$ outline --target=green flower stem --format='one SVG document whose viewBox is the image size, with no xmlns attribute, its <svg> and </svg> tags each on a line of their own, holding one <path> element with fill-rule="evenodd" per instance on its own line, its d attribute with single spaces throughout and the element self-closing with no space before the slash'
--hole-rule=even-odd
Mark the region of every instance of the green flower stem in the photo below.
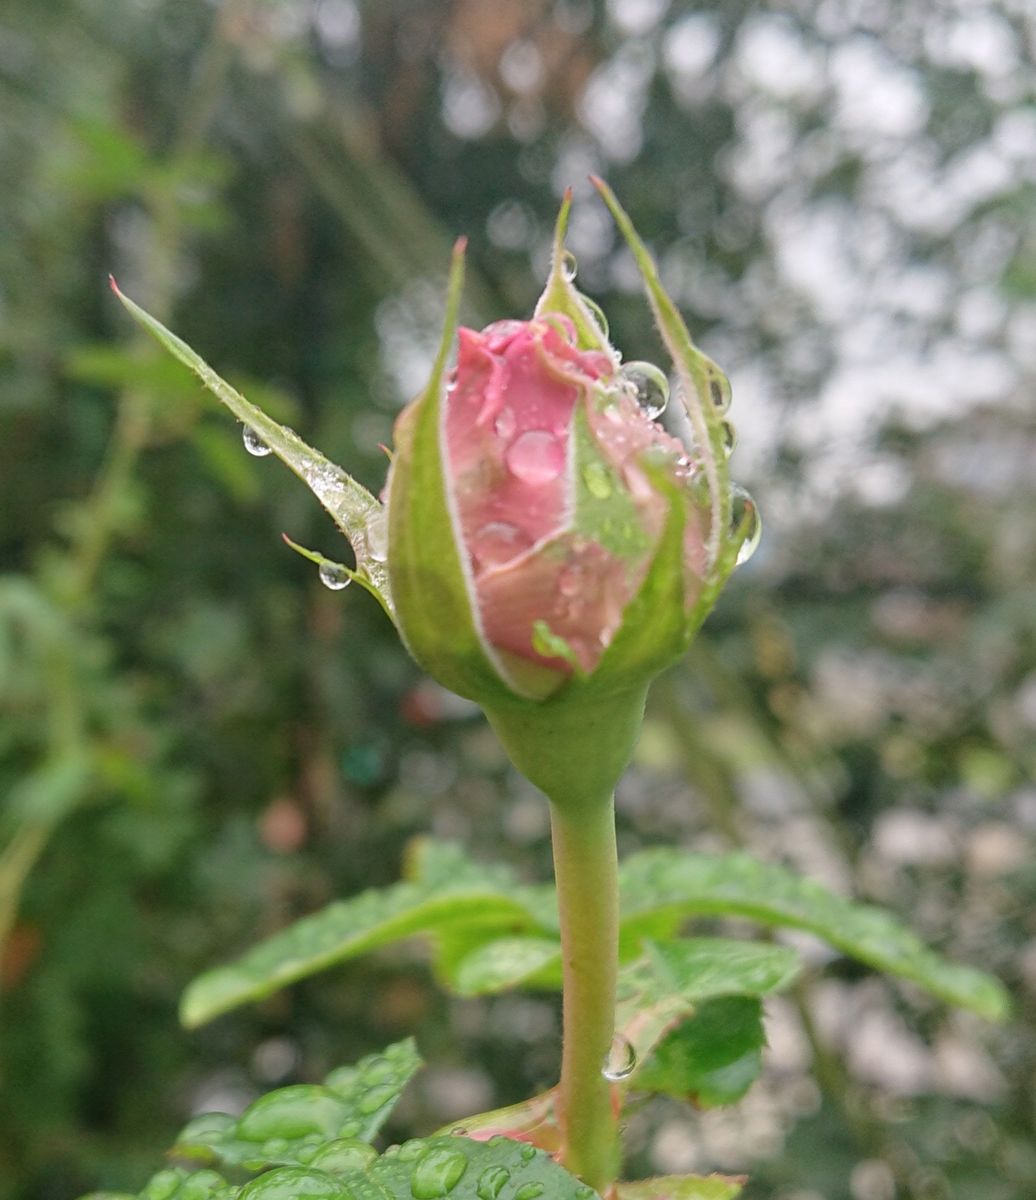
<svg viewBox="0 0 1036 1200">
<path fill-rule="evenodd" d="M 552 835 L 563 953 L 563 1052 L 558 1109 L 564 1144 L 562 1165 L 603 1194 L 617 1176 L 619 1161 L 617 1114 L 613 1111 L 611 1086 L 601 1073 L 613 1040 L 618 949 L 618 878 L 613 804 L 610 796 L 595 804 L 576 808 L 551 804 Z"/>
</svg>

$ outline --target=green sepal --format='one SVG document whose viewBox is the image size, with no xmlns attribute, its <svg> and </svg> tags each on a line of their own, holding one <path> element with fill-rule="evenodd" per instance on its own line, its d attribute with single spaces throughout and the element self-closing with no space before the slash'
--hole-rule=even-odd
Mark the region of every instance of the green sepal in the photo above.
<svg viewBox="0 0 1036 1200">
<path fill-rule="evenodd" d="M 364 586 L 375 594 L 390 616 L 392 607 L 387 568 L 384 562 L 370 553 L 369 533 L 372 523 L 383 520 L 383 507 L 377 499 L 341 468 L 304 442 L 293 430 L 276 422 L 227 383 L 186 343 L 123 293 L 112 278 L 111 285 L 113 292 L 134 320 L 150 334 L 171 354 L 190 369 L 213 394 L 241 421 L 255 432 L 277 456 L 308 486 L 352 544 L 359 574 L 365 578 Z"/>
<path fill-rule="evenodd" d="M 451 508 L 443 458 L 442 407 L 447 361 L 456 331 L 463 279 L 465 242 L 462 238 L 456 245 L 451 264 L 444 329 L 430 380 L 424 391 L 397 424 L 396 451 L 390 475 L 389 504 L 390 578 L 401 636 L 412 656 L 431 676 L 451 690 L 481 704 L 499 697 L 509 700 L 524 693 L 503 662 L 489 651 L 477 623 L 477 606 L 472 584 L 462 562 L 456 520 Z"/>
<path fill-rule="evenodd" d="M 577 346 L 582 350 L 594 350 L 606 352 L 617 364 L 618 356 L 608 340 L 607 331 L 595 309 L 573 284 L 574 271 L 565 270 L 569 260 L 564 243 L 572 201 L 572 190 L 567 188 L 559 211 L 555 227 L 549 276 L 544 290 L 535 307 L 534 316 L 541 319 L 556 314 L 567 316 L 574 324 Z"/>
<path fill-rule="evenodd" d="M 730 530 L 731 494 L 722 418 L 713 399 L 713 386 L 723 377 L 716 364 L 696 347 L 682 317 L 661 283 L 655 263 L 629 217 L 609 187 L 596 176 L 592 181 L 606 203 L 636 261 L 659 332 L 676 369 L 685 406 L 695 434 L 697 450 L 708 483 L 712 514 L 709 542 L 710 560 L 710 582 L 722 583 L 733 567 L 744 532 Z M 733 541 L 733 555 L 725 553 Z"/>
</svg>

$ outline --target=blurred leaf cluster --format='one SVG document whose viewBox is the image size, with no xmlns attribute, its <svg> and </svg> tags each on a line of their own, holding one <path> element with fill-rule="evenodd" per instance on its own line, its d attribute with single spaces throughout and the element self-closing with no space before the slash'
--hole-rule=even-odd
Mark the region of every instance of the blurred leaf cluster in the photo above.
<svg viewBox="0 0 1036 1200">
<path fill-rule="evenodd" d="M 743 847 L 903 914 L 943 953 L 1000 974 L 1016 998 L 1015 1020 L 998 1029 L 897 990 L 810 940 L 795 943 L 810 969 L 772 1009 L 762 1083 L 734 1110 L 693 1119 L 653 1099 L 628 1129 L 645 1174 L 751 1168 L 747 1197 L 774 1200 L 1024 1200 L 1036 1188 L 1036 925 L 1036 474 L 1036 315 L 1034 14 L 1017 0 L 671 5 L 658 0 L 222 0 L 8 0 L 0 17 L 0 1114 L 0 1196 L 65 1197 L 99 1184 L 136 1191 L 177 1126 L 206 1108 L 242 1109 L 271 1084 L 310 1081 L 415 1028 L 430 1069 L 391 1117 L 395 1137 L 522 1097 L 552 1081 L 558 1025 L 553 997 L 443 1000 L 419 953 L 390 948 L 190 1035 L 176 1030 L 176 1005 L 188 980 L 333 898 L 396 880 L 404 845 L 417 832 L 458 839 L 534 883 L 549 872 L 545 813 L 468 707 L 421 681 L 372 602 L 327 590 L 275 537 L 281 530 L 337 559 L 343 546 L 300 485 L 244 452 L 238 432 L 190 380 L 129 330 L 106 291 L 108 271 L 250 396 L 378 489 L 395 412 L 428 374 L 451 238 L 471 237 L 470 322 L 526 313 L 538 291 L 560 188 L 604 173 L 660 256 L 666 283 L 734 384 L 735 462 L 767 516 L 766 539 L 687 664 L 657 686 L 638 759 L 618 798 L 625 850 L 671 841 L 699 851 Z M 582 200 L 570 231 L 583 287 L 604 304 L 628 358 L 657 358 L 657 340 L 602 209 Z M 730 918 L 695 919 L 695 935 L 725 935 Z"/>
</svg>

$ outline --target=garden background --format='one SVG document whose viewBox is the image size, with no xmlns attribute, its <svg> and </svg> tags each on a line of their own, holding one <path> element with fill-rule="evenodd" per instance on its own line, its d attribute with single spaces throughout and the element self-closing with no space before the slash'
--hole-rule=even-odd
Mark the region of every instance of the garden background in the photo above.
<svg viewBox="0 0 1036 1200">
<path fill-rule="evenodd" d="M 690 6 L 664 0 L 5 0 L 0 34 L 0 1198 L 67 1200 L 94 1186 L 138 1188 L 191 1112 L 241 1107 L 263 1089 L 321 1074 L 413 1030 L 430 1064 L 394 1116 L 397 1137 L 522 1097 L 553 1081 L 559 1045 L 558 1001 L 534 994 L 475 1001 L 443 998 L 419 949 L 366 958 L 187 1035 L 176 1024 L 177 997 L 192 977 L 331 898 L 397 879 L 407 842 L 423 833 L 459 840 L 539 881 L 550 873 L 546 804 L 510 768 L 477 711 L 424 681 L 376 605 L 357 588 L 332 593 L 278 540 L 280 531 L 337 559 L 346 547 L 305 489 L 271 459 L 250 458 L 232 421 L 186 372 L 135 331 L 107 290 L 107 272 L 247 393 L 377 489 L 396 412 L 424 381 L 440 325 L 449 245 L 460 232 L 471 239 L 467 323 L 528 314 L 544 276 L 552 221 L 564 186 L 577 189 L 570 239 L 582 287 L 602 304 L 627 358 L 662 358 L 630 259 L 585 177 L 605 175 L 654 249 L 692 329 L 733 380 L 734 473 L 758 498 L 766 531 L 686 662 L 654 687 L 643 739 L 618 798 L 620 846 L 742 847 L 897 911 L 943 952 L 999 974 L 1016 997 L 1012 1020 L 995 1028 L 807 946 L 812 969 L 794 993 L 770 1003 L 765 1077 L 736 1109 L 698 1114 L 654 1100 L 627 1129 L 641 1171 L 751 1170 L 750 1200 L 1029 1200 L 1036 1192 L 1036 409 L 1036 16 L 1026 0 L 740 0 Z"/>
</svg>

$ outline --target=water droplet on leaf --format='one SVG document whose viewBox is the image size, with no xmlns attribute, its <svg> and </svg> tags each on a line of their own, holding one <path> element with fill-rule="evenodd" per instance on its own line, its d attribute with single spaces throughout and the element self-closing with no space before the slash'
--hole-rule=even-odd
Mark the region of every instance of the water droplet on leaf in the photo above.
<svg viewBox="0 0 1036 1200">
<path fill-rule="evenodd" d="M 543 1194 L 545 1190 L 544 1184 L 535 1181 L 523 1185 L 516 1190 L 514 1194 L 514 1200 L 535 1200 Z"/>
<path fill-rule="evenodd" d="M 463 1176 L 467 1166 L 467 1159 L 461 1152 L 442 1147 L 433 1147 L 416 1164 L 411 1174 L 410 1187 L 414 1200 L 434 1200 L 447 1196 Z"/>
<path fill-rule="evenodd" d="M 371 1115 L 396 1098 L 398 1091 L 393 1085 L 379 1085 L 364 1093 L 357 1102 L 357 1110 L 364 1115 Z"/>
<path fill-rule="evenodd" d="M 641 409 L 649 419 L 656 420 L 664 411 L 669 401 L 669 384 L 664 372 L 649 362 L 632 362 L 622 367 L 619 372 L 620 379 L 625 382 Z"/>
<path fill-rule="evenodd" d="M 377 1158 L 377 1151 L 371 1146 L 359 1140 L 342 1138 L 331 1142 L 321 1147 L 311 1159 L 310 1164 L 314 1167 L 332 1174 L 341 1174 L 354 1171 L 361 1171 Z"/>
<path fill-rule="evenodd" d="M 271 449 L 267 444 L 252 427 L 245 425 L 242 432 L 242 438 L 244 446 L 248 453 L 256 457 L 265 457 L 272 453 Z"/>
<path fill-rule="evenodd" d="M 319 579 L 328 588 L 335 591 L 344 589 L 351 581 L 351 577 L 346 568 L 339 564 L 324 560 L 319 567 Z"/>
<path fill-rule="evenodd" d="M 560 441 L 550 432 L 543 430 L 530 430 L 523 433 L 512 442 L 505 453 L 505 462 L 509 470 L 522 482 L 536 486 L 552 482 L 560 475 L 565 465 L 565 451 Z"/>
<path fill-rule="evenodd" d="M 484 1170 L 479 1177 L 476 1188 L 476 1192 L 479 1200 L 497 1200 L 499 1194 L 510 1178 L 510 1173 L 508 1169 L 501 1166 L 493 1166 Z"/>
<path fill-rule="evenodd" d="M 737 536 L 740 530 L 744 539 L 737 554 L 736 564 L 741 565 L 750 559 L 758 546 L 761 536 L 761 520 L 756 503 L 749 493 L 738 484 L 733 484 L 731 491 L 731 537 Z"/>
<path fill-rule="evenodd" d="M 176 1170 L 165 1170 L 157 1173 L 149 1182 L 144 1190 L 145 1200 L 168 1200 L 178 1189 L 181 1177 Z"/>
<path fill-rule="evenodd" d="M 636 1054 L 632 1045 L 624 1035 L 616 1034 L 602 1067 L 602 1073 L 606 1079 L 612 1082 L 617 1082 L 628 1078 L 633 1072 L 637 1065 Z"/>
<path fill-rule="evenodd" d="M 531 1161 L 536 1156 L 536 1150 L 534 1146 L 527 1144 L 522 1144 L 520 1151 L 520 1157 L 522 1161 L 527 1162 Z"/>
</svg>

